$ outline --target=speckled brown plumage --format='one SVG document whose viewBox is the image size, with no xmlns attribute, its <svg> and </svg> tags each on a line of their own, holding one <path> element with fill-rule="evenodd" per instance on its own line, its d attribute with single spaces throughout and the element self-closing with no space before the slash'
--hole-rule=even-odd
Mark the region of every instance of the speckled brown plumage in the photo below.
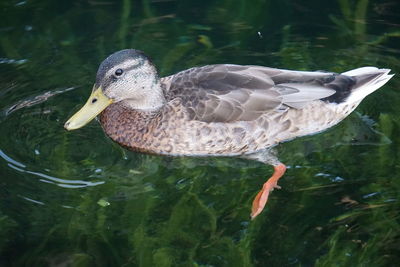
<svg viewBox="0 0 400 267">
<path fill-rule="evenodd" d="M 183 155 L 224 155 L 229 156 L 253 153 L 294 137 L 320 131 L 338 122 L 337 114 L 322 103 L 315 103 L 308 108 L 308 112 L 296 112 L 296 110 L 290 109 L 265 116 L 261 116 L 254 121 L 238 121 L 229 123 L 215 122 L 204 122 L 192 119 L 188 111 L 183 107 L 180 99 L 175 99 L 156 112 L 149 112 L 132 110 L 119 103 L 111 105 L 100 114 L 100 121 L 106 134 L 112 139 L 123 146 L 136 151 L 158 154 Z M 293 117 L 300 121 L 305 128 L 300 128 L 293 122 Z M 326 113 L 322 116 L 312 110 L 318 108 Z M 322 117 L 326 122 L 313 126 L 316 120 L 321 120 Z M 350 108 L 348 112 L 356 106 Z"/>
</svg>

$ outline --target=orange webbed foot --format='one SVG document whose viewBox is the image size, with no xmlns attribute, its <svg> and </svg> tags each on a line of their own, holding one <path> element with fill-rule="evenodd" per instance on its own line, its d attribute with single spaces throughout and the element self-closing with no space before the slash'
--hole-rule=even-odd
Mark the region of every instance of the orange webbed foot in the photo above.
<svg viewBox="0 0 400 267">
<path fill-rule="evenodd" d="M 277 183 L 279 179 L 283 176 L 286 170 L 286 166 L 281 163 L 275 166 L 274 167 L 274 172 L 272 176 L 264 183 L 263 187 L 256 196 L 253 202 L 252 206 L 251 219 L 253 219 L 262 212 L 268 200 L 269 194 L 272 191 L 276 188 L 276 189 L 280 189 L 281 188 Z"/>
</svg>

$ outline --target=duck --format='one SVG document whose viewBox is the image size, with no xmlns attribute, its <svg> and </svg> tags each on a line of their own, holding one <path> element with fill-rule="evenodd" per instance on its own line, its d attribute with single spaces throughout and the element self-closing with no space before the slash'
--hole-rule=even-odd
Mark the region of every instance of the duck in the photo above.
<svg viewBox="0 0 400 267">
<path fill-rule="evenodd" d="M 285 173 L 286 167 L 272 151 L 273 147 L 283 142 L 299 137 L 319 133 L 337 124 L 349 115 L 361 102 L 365 97 L 380 88 L 393 77 L 389 69 L 382 69 L 375 67 L 362 67 L 341 73 L 321 71 L 298 71 L 251 65 L 218 64 L 193 67 L 169 76 L 160 78 L 157 70 L 151 59 L 142 51 L 134 49 L 125 49 L 109 55 L 99 66 L 91 93 L 85 105 L 69 119 L 64 126 L 69 131 L 81 128 L 97 117 L 106 135 L 123 147 L 137 152 L 171 156 L 211 157 L 222 156 L 244 158 L 261 162 L 274 167 L 274 172 L 264 184 L 253 200 L 250 216 L 252 220 L 263 211 L 271 191 L 280 187 L 277 182 Z"/>
</svg>

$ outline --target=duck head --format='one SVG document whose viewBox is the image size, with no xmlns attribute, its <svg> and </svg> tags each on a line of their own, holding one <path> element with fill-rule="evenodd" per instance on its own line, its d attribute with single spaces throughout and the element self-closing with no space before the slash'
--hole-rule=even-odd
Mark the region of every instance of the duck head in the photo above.
<svg viewBox="0 0 400 267">
<path fill-rule="evenodd" d="M 142 51 L 131 49 L 126 49 L 114 53 L 108 57 L 100 64 L 96 77 L 96 81 L 93 87 L 92 92 L 85 105 L 66 122 L 64 126 L 67 130 L 74 130 L 83 127 L 92 120 L 107 107 L 114 103 L 119 103 L 129 108 L 141 110 L 155 110 L 164 105 L 165 100 L 156 68 L 151 61 Z"/>
</svg>

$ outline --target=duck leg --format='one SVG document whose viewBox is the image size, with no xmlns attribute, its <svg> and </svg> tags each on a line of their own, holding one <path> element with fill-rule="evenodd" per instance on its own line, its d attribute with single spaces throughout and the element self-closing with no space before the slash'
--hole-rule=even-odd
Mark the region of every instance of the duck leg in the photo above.
<svg viewBox="0 0 400 267">
<path fill-rule="evenodd" d="M 262 188 L 258 193 L 254 199 L 253 202 L 252 206 L 251 219 L 253 219 L 262 212 L 268 200 L 269 194 L 272 191 L 276 188 L 276 189 L 280 189 L 281 188 L 277 183 L 279 179 L 283 176 L 286 170 L 286 166 L 284 164 L 280 163 L 280 164 L 274 166 L 274 172 L 272 176 L 264 183 Z"/>
<path fill-rule="evenodd" d="M 256 160 L 264 163 L 270 165 L 274 166 L 274 172 L 272 176 L 264 183 L 262 189 L 258 193 L 254 199 L 252 204 L 251 219 L 253 219 L 260 214 L 263 210 L 268 200 L 269 195 L 272 190 L 282 188 L 277 184 L 279 179 L 283 176 L 286 170 L 286 166 L 278 160 L 274 154 L 272 150 L 266 150 L 266 151 L 246 156 L 246 158 Z"/>
</svg>

